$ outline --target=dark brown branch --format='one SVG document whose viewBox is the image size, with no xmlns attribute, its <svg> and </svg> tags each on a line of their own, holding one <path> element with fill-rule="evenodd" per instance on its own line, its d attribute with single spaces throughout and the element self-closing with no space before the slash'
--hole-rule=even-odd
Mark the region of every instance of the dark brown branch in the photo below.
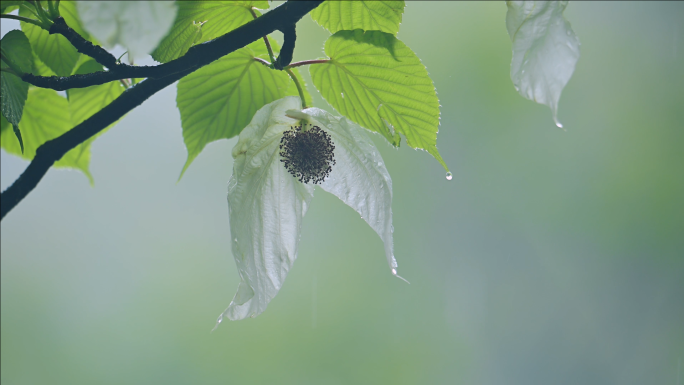
<svg viewBox="0 0 684 385">
<path fill-rule="evenodd" d="M 284 36 L 284 41 L 278 57 L 275 61 L 274 66 L 275 69 L 282 70 L 283 68 L 291 63 L 293 56 L 293 52 L 295 47 L 296 35 L 296 29 L 295 24 L 291 24 L 286 27 L 281 29 Z"/>
<path fill-rule="evenodd" d="M 63 35 L 77 50 L 77 51 L 93 58 L 99 63 L 111 70 L 118 66 L 116 58 L 106 50 L 99 46 L 93 44 L 84 38 L 67 25 L 65 21 L 62 17 L 57 17 L 49 30 L 49 34 L 53 34 L 57 33 Z"/>
<path fill-rule="evenodd" d="M 180 58 L 159 67 L 165 66 L 178 70 L 165 77 L 148 79 L 129 89 L 107 106 L 83 122 L 64 134 L 41 145 L 36 151 L 36 155 L 27 168 L 15 182 L 0 195 L 0 218 L 4 218 L 12 209 L 34 189 L 52 165 L 69 151 L 95 135 L 133 109 L 157 92 L 197 69 L 277 30 L 291 26 L 323 1 L 288 1 L 275 9 L 252 21 L 214 40 L 191 47 L 187 54 Z"/>
</svg>

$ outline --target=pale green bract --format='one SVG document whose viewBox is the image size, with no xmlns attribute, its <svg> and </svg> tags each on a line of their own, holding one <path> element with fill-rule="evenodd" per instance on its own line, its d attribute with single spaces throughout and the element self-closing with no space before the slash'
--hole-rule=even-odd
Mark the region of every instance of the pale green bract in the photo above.
<svg viewBox="0 0 684 385">
<path fill-rule="evenodd" d="M 404 1 L 356 1 L 325 1 L 310 13 L 313 20 L 332 33 L 342 30 L 352 30 L 356 29 L 369 30 L 376 30 L 396 35 L 399 30 L 405 5 Z"/>
<path fill-rule="evenodd" d="M 562 91 L 572 75 L 579 57 L 579 40 L 572 29 L 569 22 L 562 15 L 567 5 L 567 1 L 507 1 L 508 10 L 506 18 L 506 25 L 512 44 L 511 78 L 517 91 L 527 99 L 550 106 L 554 121 L 558 127 L 563 128 L 557 117 L 558 102 Z"/>
<path fill-rule="evenodd" d="M 162 1 L 79 1 L 76 6 L 83 24 L 84 29 L 92 35 L 107 48 L 112 48 L 119 43 L 128 51 L 128 55 L 131 60 L 139 59 L 152 52 L 162 39 L 169 31 L 175 19 L 177 11 L 177 6 L 176 2 Z"/>
<path fill-rule="evenodd" d="M 392 247 L 391 179 L 377 150 L 362 128 L 346 119 L 337 117 L 316 108 L 301 109 L 300 98 L 289 96 L 266 105 L 255 114 L 251 122 L 240 134 L 238 142 L 233 149 L 234 165 L 233 174 L 228 185 L 228 197 L 232 250 L 241 278 L 238 290 L 228 308 L 218 317 L 217 326 L 225 318 L 237 320 L 255 316 L 263 312 L 270 301 L 277 294 L 296 258 L 302 221 L 314 192 L 314 185 L 301 183 L 287 171 L 280 160 L 279 147 L 283 133 L 304 119 L 326 131 L 334 142 L 336 162 L 328 178 L 321 184 L 321 188 L 334 194 L 358 212 L 382 238 L 390 267 L 395 276 L 397 266 Z"/>
</svg>

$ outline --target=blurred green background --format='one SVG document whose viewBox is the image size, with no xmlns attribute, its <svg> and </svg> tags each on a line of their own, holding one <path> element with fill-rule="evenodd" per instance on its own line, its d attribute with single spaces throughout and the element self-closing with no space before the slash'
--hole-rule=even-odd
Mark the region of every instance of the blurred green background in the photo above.
<svg viewBox="0 0 684 385">
<path fill-rule="evenodd" d="M 428 68 L 440 96 L 443 117 L 437 144 L 455 179 L 446 181 L 443 168 L 426 153 L 403 146 L 397 151 L 375 137 L 394 182 L 395 251 L 405 283 L 390 276 L 380 239 L 360 217 L 336 198 L 318 189 L 304 223 L 299 256 L 281 292 L 258 318 L 222 324 L 213 334 L 209 332 L 237 289 L 239 278 L 230 250 L 226 185 L 232 171 L 231 149 L 237 139 L 210 144 L 176 185 L 186 157 L 173 85 L 157 94 L 94 143 L 91 167 L 95 188 L 77 171 L 51 170 L 36 189 L 1 222 L 1 384 L 221 384 L 225 383 L 322 384 L 682 384 L 684 380 L 684 2 L 570 3 L 565 14 L 582 42 L 579 64 L 560 101 L 559 118 L 568 132 L 555 128 L 549 109 L 518 96 L 509 77 L 510 41 L 505 29 L 505 2 L 408 2 L 398 37 L 416 52 Z M 320 57 L 328 33 L 306 16 L 299 24 L 295 61 Z M 28 163 L 2 152 L 1 188 L 7 188 Z M 331 110 L 310 85 L 317 106 Z M 2 34 L 19 24 L 2 20 Z"/>
</svg>

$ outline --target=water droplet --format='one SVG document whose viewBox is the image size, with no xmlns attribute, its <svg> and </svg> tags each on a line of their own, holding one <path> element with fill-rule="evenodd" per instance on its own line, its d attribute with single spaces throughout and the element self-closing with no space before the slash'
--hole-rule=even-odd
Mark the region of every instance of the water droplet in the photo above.
<svg viewBox="0 0 684 385">
<path fill-rule="evenodd" d="M 394 228 L 392 224 L 390 229 L 391 233 L 393 233 L 394 232 Z"/>
<path fill-rule="evenodd" d="M 379 168 L 380 167 L 382 166 L 382 162 L 378 162 L 377 164 Z"/>
<path fill-rule="evenodd" d="M 393 275 L 397 275 L 397 270 L 396 269 L 392 269 L 392 273 Z"/>
<path fill-rule="evenodd" d="M 519 88 L 516 84 L 514 87 L 517 92 L 519 92 Z"/>
<path fill-rule="evenodd" d="M 344 93 L 341 93 L 341 97 L 344 98 Z"/>
<path fill-rule="evenodd" d="M 446 179 L 448 180 L 452 180 L 453 178 L 453 174 L 451 172 L 447 172 L 446 175 Z"/>
<path fill-rule="evenodd" d="M 525 73 L 525 69 L 524 68 L 521 72 L 523 75 Z"/>
</svg>

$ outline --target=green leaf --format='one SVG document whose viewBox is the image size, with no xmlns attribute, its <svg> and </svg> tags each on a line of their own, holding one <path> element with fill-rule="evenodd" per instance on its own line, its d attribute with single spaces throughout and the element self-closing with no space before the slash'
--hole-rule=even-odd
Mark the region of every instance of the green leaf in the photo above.
<svg viewBox="0 0 684 385">
<path fill-rule="evenodd" d="M 0 105 L 2 116 L 6 118 L 12 126 L 22 152 L 24 151 L 24 146 L 22 136 L 19 127 L 28 93 L 29 84 L 23 81 L 19 77 L 4 71 L 0 73 Z M 30 73 L 32 68 L 32 53 L 29 41 L 23 32 L 18 30 L 12 30 L 5 35 L 0 42 L 2 54 L 24 73 Z M 10 68 L 3 60 L 1 66 L 3 69 Z"/>
<path fill-rule="evenodd" d="M 33 50 L 38 56 L 42 62 L 46 64 L 49 68 L 59 76 L 70 76 L 79 58 L 80 54 L 69 42 L 66 38 L 58 34 L 54 34 L 50 35 L 47 31 L 35 25 L 28 23 L 20 22 L 22 28 L 29 40 Z M 20 10 L 20 16 L 32 17 L 31 13 L 23 7 Z"/>
<path fill-rule="evenodd" d="M 118 81 L 113 81 L 105 84 L 82 88 L 71 89 L 67 91 L 68 95 L 71 124 L 74 127 L 87 119 L 108 105 L 125 91 L 125 87 Z M 116 124 L 116 122 L 110 125 L 105 129 L 76 147 L 73 151 L 84 156 L 89 156 L 90 146 L 96 139 L 110 128 Z M 79 67 L 75 74 L 84 74 L 102 71 L 103 69 L 102 65 L 91 59 L 87 61 Z"/>
<path fill-rule="evenodd" d="M 35 52 L 34 51 L 32 55 L 33 59 L 33 64 L 32 71 L 34 75 L 43 76 L 56 76 L 56 74 L 40 60 Z"/>
<path fill-rule="evenodd" d="M 191 46 L 201 41 L 202 35 L 202 27 L 204 23 L 193 21 L 190 28 L 182 28 L 180 34 L 174 39 L 168 40 L 165 45 L 164 42 L 152 52 L 152 56 L 157 62 L 165 63 L 185 55 Z"/>
<path fill-rule="evenodd" d="M 30 42 L 24 33 L 19 30 L 11 30 L 1 40 L 1 46 L 2 54 L 16 64 L 22 72 L 31 72 L 32 66 L 32 54 Z M 2 63 L 3 68 L 6 68 L 5 63 Z"/>
<path fill-rule="evenodd" d="M 239 140 L 231 152 L 234 159 L 233 174 L 228 184 L 228 199 L 232 250 L 241 278 L 237 293 L 226 310 L 219 318 L 219 323 L 224 315 L 232 320 L 254 317 L 264 311 L 268 303 L 279 291 L 290 268 L 296 258 L 301 224 L 314 192 L 313 186 L 301 183 L 291 176 L 280 161 L 278 149 L 283 132 L 296 124 L 297 120 L 285 116 L 285 110 L 301 108 L 301 101 L 295 97 L 287 97 L 264 106 L 256 113 L 250 123 L 240 134 Z"/>
<path fill-rule="evenodd" d="M 396 35 L 399 29 L 405 4 L 404 1 L 325 1 L 311 12 L 311 17 L 320 25 L 332 33 L 342 30 L 353 30 L 358 29 L 367 30 L 376 30 Z"/>
<path fill-rule="evenodd" d="M 2 111 L 2 116 L 6 118 L 12 125 L 21 149 L 23 151 L 24 147 L 19 128 L 19 123 L 22 118 L 28 94 L 29 85 L 14 75 L 8 73 L 4 71 L 0 73 L 0 95 Z"/>
<path fill-rule="evenodd" d="M 563 128 L 557 118 L 558 103 L 562 91 L 572 75 L 579 57 L 579 40 L 572 29 L 569 22 L 562 16 L 568 1 L 507 1 L 508 10 L 506 18 L 506 25 L 512 44 L 511 78 L 517 91 L 525 98 L 550 107 L 556 126 Z"/>
<path fill-rule="evenodd" d="M 411 49 L 390 34 L 374 31 L 338 31 L 325 42 L 325 53 L 332 59 L 327 63 L 311 65 L 310 70 L 313 83 L 329 104 L 342 114 L 363 127 L 380 133 L 396 147 L 400 141 L 399 133 L 404 135 L 409 146 L 426 150 L 432 155 L 448 170 L 436 147 L 436 140 L 439 124 L 439 103 L 434 86 L 424 65 Z"/>
<path fill-rule="evenodd" d="M 284 96 L 288 87 L 289 77 L 285 72 L 273 70 L 254 60 L 255 56 L 268 60 L 268 55 L 263 41 L 259 40 L 194 72 L 180 80 L 178 84 L 177 103 L 181 116 L 184 140 L 188 151 L 188 157 L 181 173 L 181 177 L 191 163 L 207 144 L 215 140 L 234 137 L 249 123 L 255 112 L 265 105 Z"/>
<path fill-rule="evenodd" d="M 16 1 L 10 1 L 12 0 L 6 1 L 4 0 L 0 2 L 0 13 L 5 14 L 5 13 L 9 13 L 16 9 L 18 9 L 23 1 L 24 0 Z"/>
<path fill-rule="evenodd" d="M 72 125 L 75 126 L 79 124 L 108 105 L 125 91 L 125 87 L 118 80 L 103 84 L 84 88 L 77 88 L 68 90 L 69 107 L 70 111 Z M 102 65 L 91 59 L 81 65 L 75 74 L 84 74 L 102 71 L 103 69 Z"/>
<path fill-rule="evenodd" d="M 47 89 L 31 88 L 28 93 L 28 97 L 21 122 L 22 134 L 25 144 L 25 149 L 23 155 L 12 131 L 7 129 L 3 130 L 0 137 L 0 142 L 3 149 L 9 153 L 30 160 L 35 157 L 36 149 L 42 144 L 63 134 L 72 128 L 67 99 L 58 95 L 56 91 Z M 57 167 L 75 168 L 83 172 L 92 183 L 92 177 L 88 169 L 90 154 L 79 152 L 77 148 L 70 151 L 53 165 Z"/>
<path fill-rule="evenodd" d="M 160 62 L 168 62 L 181 56 L 188 50 L 183 48 L 190 42 L 190 46 L 213 39 L 231 31 L 254 19 L 250 8 L 268 9 L 268 1 L 206 1 L 202 2 L 188 1 L 177 2 L 179 8 L 173 27 L 152 54 L 153 58 Z M 202 23 L 201 35 L 197 38 L 197 26 Z M 255 13 L 260 16 L 259 11 Z"/>
<path fill-rule="evenodd" d="M 151 53 L 170 29 L 177 14 L 177 6 L 174 2 L 160 1 L 78 1 L 76 7 L 84 28 L 107 48 L 112 48 L 118 44 L 124 47 L 128 53 L 131 62 Z"/>
</svg>

